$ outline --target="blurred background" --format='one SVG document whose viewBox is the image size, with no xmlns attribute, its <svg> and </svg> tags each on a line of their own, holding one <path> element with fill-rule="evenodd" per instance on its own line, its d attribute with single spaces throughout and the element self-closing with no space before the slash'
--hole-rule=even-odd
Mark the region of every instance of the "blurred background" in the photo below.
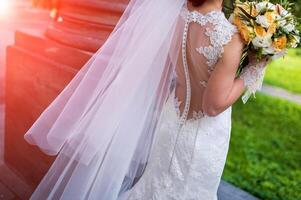
<svg viewBox="0 0 301 200">
<path fill-rule="evenodd" d="M 129 0 L 0 0 L 0 199 L 27 199 L 48 169 L 55 158 L 44 155 L 40 150 L 26 143 L 23 138 L 24 134 L 41 113 L 62 90 L 84 64 L 104 42 L 122 14 Z M 224 182 L 219 194 L 220 198 L 232 200 L 236 199 L 301 200 L 301 48 L 290 50 L 287 56 L 271 63 L 268 67 L 262 92 L 259 93 L 244 106 L 240 100 L 233 106 L 233 125 L 230 149 L 223 177 Z M 295 14 L 301 17 L 301 0 L 293 1 L 296 10 Z M 230 0 L 224 3 L 230 5 Z M 242 191 L 248 192 L 251 196 Z"/>
</svg>

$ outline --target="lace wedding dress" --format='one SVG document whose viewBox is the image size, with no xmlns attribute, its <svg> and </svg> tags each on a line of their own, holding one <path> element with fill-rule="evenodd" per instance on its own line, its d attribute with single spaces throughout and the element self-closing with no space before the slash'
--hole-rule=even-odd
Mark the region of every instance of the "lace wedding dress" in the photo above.
<svg viewBox="0 0 301 200">
<path fill-rule="evenodd" d="M 233 35 L 237 32 L 236 27 L 229 22 L 222 11 L 212 11 L 205 14 L 188 10 L 185 0 L 133 0 L 129 5 L 115 30 L 105 43 L 82 68 L 75 77 L 62 92 L 41 115 L 24 136 L 27 142 L 36 145 L 48 155 L 57 155 L 56 159 L 30 198 L 30 200 L 87 200 L 217 200 L 216 195 L 225 163 L 229 145 L 231 126 L 231 106 L 215 117 L 206 116 L 202 111 L 202 99 L 209 79 L 219 59 L 223 54 L 225 46 L 230 42 Z M 264 72 L 263 63 L 254 63 L 244 68 L 241 76 L 247 89 L 242 101 L 246 102 L 250 94 L 261 88 Z"/>
<path fill-rule="evenodd" d="M 206 14 L 202 14 L 196 11 L 189 11 L 185 5 L 182 11 L 180 22 L 185 23 L 185 28 L 183 33 L 182 50 L 173 81 L 174 81 L 174 86 L 166 103 L 163 110 L 150 158 L 143 174 L 133 187 L 119 199 L 138 200 L 213 200 L 217 199 L 217 191 L 221 178 L 227 155 L 230 137 L 231 123 L 231 106 L 226 110 L 217 116 L 213 117 L 206 116 L 200 109 L 201 101 L 201 97 L 211 73 L 214 69 L 215 64 L 222 55 L 223 51 L 223 47 L 229 43 L 236 29 L 226 18 L 222 11 L 212 11 Z"/>
</svg>

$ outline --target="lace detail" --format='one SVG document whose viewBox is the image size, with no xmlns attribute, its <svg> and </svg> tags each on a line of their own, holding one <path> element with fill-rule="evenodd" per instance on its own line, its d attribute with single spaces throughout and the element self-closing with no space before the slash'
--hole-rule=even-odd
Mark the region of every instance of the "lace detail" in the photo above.
<svg viewBox="0 0 301 200">
<path fill-rule="evenodd" d="M 223 20 L 219 19 L 222 17 L 218 17 L 213 20 L 210 21 L 218 21 L 218 23 L 213 23 L 215 28 L 211 29 L 212 28 L 206 28 L 206 34 L 210 39 L 211 46 L 203 47 L 196 48 L 196 50 L 207 58 L 207 64 L 208 66 L 210 71 L 213 71 L 216 64 L 219 58 L 221 58 L 221 57 L 224 52 L 224 45 L 228 44 L 231 40 L 233 35 L 237 32 L 236 28 L 231 24 L 224 18 L 221 18 L 225 20 Z"/>
<path fill-rule="evenodd" d="M 230 107 L 222 113 L 214 117 L 205 116 L 202 111 L 193 111 L 193 115 L 191 119 L 187 119 L 187 115 L 190 107 L 191 89 L 190 80 L 186 55 L 186 48 L 187 32 L 189 23 L 194 21 L 202 25 L 208 22 L 215 23 L 216 18 L 214 16 L 220 16 L 221 13 L 211 12 L 201 17 L 197 12 L 187 13 L 186 7 L 181 14 L 185 20 L 185 29 L 183 34 L 182 53 L 183 62 L 186 84 L 186 97 L 185 106 L 181 117 L 180 105 L 184 102 L 178 100 L 175 92 L 177 87 L 171 87 L 173 88 L 163 108 L 162 117 L 159 122 L 150 157 L 144 173 L 140 179 L 128 193 L 128 200 L 197 200 L 201 199 L 212 200 L 217 200 L 217 191 L 226 159 L 230 137 L 231 123 L 231 113 L 232 107 Z M 218 53 L 214 50 L 207 54 L 215 61 L 224 50 L 220 48 Z M 213 44 L 220 44 L 229 39 L 228 37 L 222 37 L 218 39 L 223 38 L 221 42 L 210 42 Z M 208 32 L 212 40 L 217 40 L 217 36 Z M 207 81 L 199 81 L 203 86 L 207 86 Z"/>
<path fill-rule="evenodd" d="M 239 77 L 244 80 L 244 84 L 246 88 L 246 92 L 244 94 L 242 98 L 243 103 L 246 103 L 252 94 L 253 94 L 254 98 L 255 96 L 256 91 L 261 90 L 264 78 L 265 72 L 265 66 L 266 62 L 257 62 L 259 63 L 251 64 L 249 65 L 244 68 L 240 76 Z"/>
<path fill-rule="evenodd" d="M 190 107 L 191 95 L 191 91 L 189 71 L 188 67 L 187 58 L 186 54 L 187 54 L 186 48 L 187 42 L 188 28 L 190 23 L 193 22 L 200 24 L 202 27 L 208 23 L 212 24 L 215 27 L 211 28 L 206 28 L 206 36 L 208 36 L 210 40 L 211 45 L 204 47 L 200 47 L 195 50 L 204 55 L 207 59 L 208 68 L 208 72 L 211 73 L 214 69 L 215 64 L 221 56 L 224 51 L 223 46 L 230 42 L 233 34 L 237 31 L 235 27 L 226 19 L 224 13 L 220 11 L 212 11 L 206 14 L 202 14 L 196 11 L 190 12 L 187 8 L 187 6 L 185 6 L 180 15 L 185 19 L 185 25 L 183 33 L 182 44 L 182 57 L 185 76 L 186 86 L 186 99 L 184 109 L 182 114 L 180 117 L 180 124 L 184 124 L 187 119 Z M 192 120 L 197 120 L 204 116 L 203 111 L 192 111 L 193 115 Z M 207 83 L 201 81 L 200 83 L 205 87 L 207 87 Z"/>
<path fill-rule="evenodd" d="M 207 87 L 208 83 L 207 81 L 200 81 L 200 83 L 205 89 Z"/>
<path fill-rule="evenodd" d="M 212 200 L 217 200 L 216 194 L 222 174 L 226 159 L 230 137 L 231 121 L 231 107 L 216 117 L 204 117 L 196 121 L 189 121 L 179 128 L 178 106 L 183 102 L 177 100 L 176 96 L 170 95 L 164 107 L 162 121 L 159 122 L 159 126 L 152 152 L 144 173 L 138 182 L 129 192 L 127 200 L 177 200 L 181 199 L 190 200 L 197 200 L 201 199 Z"/>
<path fill-rule="evenodd" d="M 180 116 L 180 106 L 182 103 L 182 101 L 179 101 L 178 97 L 175 97 L 174 101 L 174 105 L 176 110 L 177 116 Z"/>
<path fill-rule="evenodd" d="M 210 73 L 214 70 L 214 66 L 217 62 L 219 57 L 220 57 L 221 53 L 220 55 L 220 49 L 217 49 L 213 46 L 209 46 L 207 47 L 200 47 L 196 49 L 199 53 L 205 56 L 207 60 L 207 62 L 206 62 L 209 68 L 208 71 Z"/>
<path fill-rule="evenodd" d="M 186 16 L 189 23 L 194 22 L 199 24 L 203 26 L 209 23 L 213 25 L 213 28 L 206 28 L 206 34 L 210 39 L 211 46 L 202 47 L 196 48 L 196 51 L 205 56 L 207 60 L 207 64 L 209 68 L 208 72 L 212 72 L 218 60 L 222 55 L 224 51 L 223 46 L 227 44 L 231 41 L 233 35 L 237 32 L 237 28 L 228 21 L 225 16 L 223 12 L 219 11 L 212 11 L 204 15 L 196 11 L 190 12 L 186 7 L 183 13 L 182 12 L 182 17 Z"/>
<path fill-rule="evenodd" d="M 186 122 L 190 123 L 195 122 L 196 122 L 207 115 L 203 114 L 205 113 L 201 111 L 201 110 L 199 111 L 193 111 L 192 116 L 193 114 L 192 118 L 186 120 Z M 180 118 L 180 112 L 181 114 L 180 108 L 181 103 L 182 105 L 182 101 L 179 101 L 178 97 L 177 97 L 174 95 L 174 104 L 176 111 L 178 117 Z M 171 93 L 173 94 L 175 93 Z"/>
</svg>

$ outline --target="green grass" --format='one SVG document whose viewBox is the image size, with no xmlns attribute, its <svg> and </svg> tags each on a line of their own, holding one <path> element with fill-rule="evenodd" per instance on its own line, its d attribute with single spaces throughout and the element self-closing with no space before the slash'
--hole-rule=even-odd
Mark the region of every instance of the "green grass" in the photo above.
<svg viewBox="0 0 301 200">
<path fill-rule="evenodd" d="M 264 200 L 301 200 L 301 106 L 282 100 L 260 94 L 257 94 L 255 100 L 250 100 L 245 106 L 240 101 L 233 106 L 233 123 L 231 143 L 226 166 L 224 172 L 223 179 L 243 189 Z"/>
<path fill-rule="evenodd" d="M 282 58 L 272 62 L 267 68 L 265 79 L 265 83 L 286 89 L 293 92 L 297 93 L 301 93 L 301 50 L 300 48 L 298 49 L 290 49 L 288 54 L 284 59 Z"/>
</svg>

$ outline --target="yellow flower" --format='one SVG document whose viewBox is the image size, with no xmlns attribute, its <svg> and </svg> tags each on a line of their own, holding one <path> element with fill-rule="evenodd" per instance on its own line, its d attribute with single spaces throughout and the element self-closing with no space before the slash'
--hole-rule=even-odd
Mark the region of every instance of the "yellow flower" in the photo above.
<svg viewBox="0 0 301 200">
<path fill-rule="evenodd" d="M 255 25 L 254 28 L 256 35 L 262 37 L 266 36 L 267 33 L 265 29 L 261 26 Z"/>
<path fill-rule="evenodd" d="M 264 16 L 266 17 L 268 23 L 271 24 L 275 22 L 275 16 L 274 12 L 266 12 Z"/>
<path fill-rule="evenodd" d="M 237 6 L 234 10 L 234 14 L 237 16 L 239 16 L 242 12 Z"/>
<path fill-rule="evenodd" d="M 255 35 L 253 27 L 247 26 L 248 25 L 243 25 L 240 31 L 240 33 L 246 44 L 249 44 L 255 36 Z"/>
<path fill-rule="evenodd" d="M 267 31 L 268 34 L 272 34 L 272 35 L 276 32 L 277 28 L 277 24 L 275 23 L 274 23 L 270 25 Z"/>
<path fill-rule="evenodd" d="M 243 26 L 240 32 L 241 35 L 246 44 L 249 44 L 251 41 L 252 40 L 251 35 L 252 35 L 250 31 L 250 28 L 246 26 Z"/>
<path fill-rule="evenodd" d="M 241 30 L 243 24 L 241 20 L 238 16 L 234 16 L 234 24 L 239 28 L 237 29 Z"/>
<path fill-rule="evenodd" d="M 284 34 L 284 36 L 280 36 L 280 37 L 274 39 L 273 43 L 273 47 L 274 47 L 276 51 L 280 51 L 286 48 L 287 44 L 287 38 Z"/>
<path fill-rule="evenodd" d="M 250 27 L 243 23 L 243 21 L 237 16 L 234 17 L 234 22 L 233 22 L 237 27 L 239 31 L 241 36 L 246 44 L 249 44 L 250 43 L 252 39 L 252 35 L 254 35 L 254 31 L 252 27 Z"/>
</svg>

